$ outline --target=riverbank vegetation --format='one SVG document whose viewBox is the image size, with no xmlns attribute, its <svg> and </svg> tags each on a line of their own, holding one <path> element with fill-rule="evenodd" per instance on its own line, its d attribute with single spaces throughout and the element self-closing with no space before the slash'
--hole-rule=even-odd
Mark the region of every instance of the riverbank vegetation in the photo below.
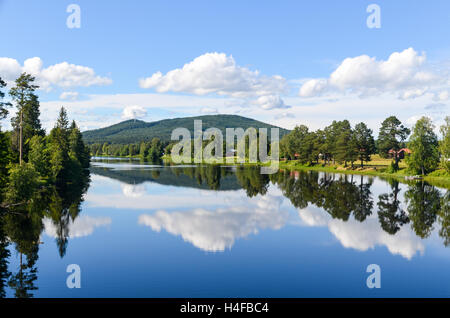
<svg viewBox="0 0 450 318">
<path fill-rule="evenodd" d="M 307 126 L 298 126 L 280 141 L 280 154 L 288 161 L 293 160 L 303 166 L 310 166 L 335 167 L 341 170 L 382 170 L 386 173 L 396 173 L 402 169 L 405 175 L 420 175 L 424 176 L 436 170 L 442 170 L 440 174 L 450 177 L 449 161 L 450 155 L 448 147 L 450 137 L 449 130 L 450 121 L 448 116 L 445 124 L 441 127 L 442 137 L 440 142 L 434 131 L 434 126 L 429 118 L 423 117 L 417 121 L 413 128 L 409 141 L 406 141 L 411 132 L 408 128 L 404 127 L 396 117 L 392 116 L 383 121 L 377 140 L 374 139 L 372 130 L 363 123 L 359 123 L 353 129 L 348 120 L 340 121 L 335 121 L 329 126 L 319 130 L 310 132 Z M 405 159 L 403 163 L 401 160 L 404 153 Z M 401 152 L 405 147 L 408 151 Z"/>
<path fill-rule="evenodd" d="M 352 127 L 348 120 L 336 121 L 323 129 L 311 131 L 304 124 L 296 127 L 282 138 L 279 144 L 280 162 L 280 167 L 293 170 L 307 169 L 312 170 L 397 177 L 413 176 L 431 181 L 438 181 L 446 187 L 450 187 L 450 117 L 446 118 L 444 125 L 440 126 L 441 140 L 434 131 L 435 128 L 430 118 L 423 117 L 418 120 L 411 130 L 406 127 L 394 116 L 390 116 L 383 121 L 379 130 L 378 139 L 375 139 L 373 132 L 365 123 L 361 122 Z M 155 162 L 159 158 L 170 160 L 171 150 L 175 142 L 161 142 L 157 137 L 150 142 L 145 142 L 125 145 L 111 144 L 94 144 L 90 145 L 91 154 L 99 156 L 132 157 Z M 235 156 L 237 147 L 228 149 L 224 142 L 223 147 L 224 158 L 239 159 Z M 249 140 L 246 136 L 246 152 L 245 165 L 252 165 L 248 159 Z M 210 141 L 203 140 L 203 150 Z M 271 152 L 269 141 L 267 152 Z M 193 160 L 193 150 L 190 156 Z M 192 149 L 195 142 L 191 142 Z M 257 139 L 262 137 L 258 134 Z"/>
<path fill-rule="evenodd" d="M 434 125 L 428 117 L 421 117 L 412 128 L 412 134 L 396 117 L 392 116 L 385 119 L 380 128 L 377 141 L 373 136 L 373 132 L 363 123 L 358 123 L 353 129 L 348 121 L 335 121 L 329 126 L 311 133 L 306 126 L 298 126 L 280 141 L 280 153 L 285 159 L 280 163 L 280 167 L 295 170 L 305 169 L 358 174 L 374 175 L 398 178 L 404 178 L 408 176 L 415 176 L 445 187 L 450 188 L 450 171 L 449 167 L 450 153 L 450 136 L 449 132 L 450 122 L 450 117 L 446 118 L 445 124 L 440 129 L 442 137 L 440 141 L 434 131 Z"/>
<path fill-rule="evenodd" d="M 90 156 L 88 147 L 84 144 L 81 133 L 75 122 L 69 122 L 66 110 L 62 106 L 55 127 L 47 134 L 41 125 L 39 99 L 35 92 L 38 88 L 32 75 L 23 73 L 15 82 L 9 93 L 12 102 L 4 102 L 6 84 L 0 77 L 0 120 L 4 120 L 12 106 L 17 110 L 11 120 L 12 129 L 8 131 L 0 130 L 0 298 L 4 296 L 6 286 L 12 289 L 15 297 L 22 298 L 33 297 L 32 291 L 36 290 L 37 268 L 41 233 L 44 229 L 44 222 L 49 222 L 56 229 L 55 238 L 60 258 L 65 255 L 68 243 L 69 227 L 81 211 L 80 205 L 89 186 L 89 176 Z M 17 271 L 11 272 L 8 266 L 8 258 L 11 253 L 9 246 L 11 243 L 20 257 L 20 263 Z"/>
<path fill-rule="evenodd" d="M 8 207 L 13 205 L 29 203 L 44 188 L 52 186 L 65 187 L 86 178 L 89 174 L 89 169 L 90 156 L 88 147 L 84 144 L 81 133 L 75 122 L 69 123 L 66 110 L 61 107 L 57 121 L 53 129 L 47 135 L 41 125 L 40 118 L 40 106 L 39 99 L 35 92 L 39 87 L 34 84 L 35 78 L 29 74 L 23 73 L 15 82 L 13 87 L 8 91 L 12 102 L 4 102 L 5 92 L 2 92 L 7 83 L 0 79 L 0 119 L 4 119 L 8 114 L 11 107 L 16 108 L 16 114 L 11 120 L 12 131 L 0 131 L 0 176 L 1 184 L 0 203 L 2 207 Z"/>
</svg>

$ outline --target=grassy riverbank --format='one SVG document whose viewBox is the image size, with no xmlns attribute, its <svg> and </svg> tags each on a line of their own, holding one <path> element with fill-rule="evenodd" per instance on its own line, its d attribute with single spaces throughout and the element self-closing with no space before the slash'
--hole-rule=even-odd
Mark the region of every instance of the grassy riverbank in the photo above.
<svg viewBox="0 0 450 318">
<path fill-rule="evenodd" d="M 280 169 L 284 169 L 293 171 L 308 170 L 336 173 L 351 174 L 360 175 L 377 176 L 383 178 L 394 178 L 404 182 L 411 181 L 405 178 L 412 175 L 407 173 L 406 168 L 400 168 L 399 171 L 392 173 L 387 172 L 388 166 L 382 167 L 373 167 L 369 165 L 362 168 L 354 165 L 354 168 L 348 167 L 344 167 L 340 165 L 323 166 L 322 164 L 318 164 L 311 166 L 303 165 L 296 161 L 280 162 Z M 431 184 L 442 188 L 450 189 L 450 175 L 446 174 L 443 170 L 438 170 L 421 178 Z"/>
</svg>

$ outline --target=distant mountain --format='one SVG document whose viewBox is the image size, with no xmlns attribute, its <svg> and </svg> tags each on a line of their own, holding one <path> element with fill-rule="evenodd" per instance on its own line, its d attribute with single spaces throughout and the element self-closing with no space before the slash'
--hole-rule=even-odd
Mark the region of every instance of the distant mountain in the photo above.
<svg viewBox="0 0 450 318">
<path fill-rule="evenodd" d="M 107 127 L 83 132 L 84 141 L 88 143 L 103 143 L 107 142 L 117 144 L 127 144 L 152 140 L 152 138 L 157 137 L 164 141 L 170 141 L 171 135 L 173 130 L 179 127 L 188 128 L 193 136 L 194 120 L 202 120 L 203 127 L 203 131 L 210 127 L 214 127 L 220 129 L 225 139 L 225 128 L 243 128 L 244 130 L 250 127 L 259 128 L 268 128 L 268 132 L 270 137 L 270 128 L 280 128 L 279 132 L 280 138 L 289 132 L 288 130 L 252 119 L 236 115 L 204 115 L 206 116 L 188 117 L 182 118 L 168 119 L 152 122 L 146 122 L 139 120 L 129 120 Z"/>
</svg>

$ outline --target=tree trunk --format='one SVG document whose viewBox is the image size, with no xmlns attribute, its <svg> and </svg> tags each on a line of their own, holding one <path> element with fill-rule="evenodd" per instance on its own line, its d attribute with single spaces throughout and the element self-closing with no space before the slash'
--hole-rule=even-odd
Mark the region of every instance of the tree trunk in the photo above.
<svg viewBox="0 0 450 318">
<path fill-rule="evenodd" d="M 20 118 L 19 139 L 19 164 L 22 165 L 23 147 L 23 111 L 21 110 L 20 114 Z"/>
<path fill-rule="evenodd" d="M 395 154 L 395 166 L 397 170 L 399 167 L 399 157 L 397 151 Z"/>
</svg>

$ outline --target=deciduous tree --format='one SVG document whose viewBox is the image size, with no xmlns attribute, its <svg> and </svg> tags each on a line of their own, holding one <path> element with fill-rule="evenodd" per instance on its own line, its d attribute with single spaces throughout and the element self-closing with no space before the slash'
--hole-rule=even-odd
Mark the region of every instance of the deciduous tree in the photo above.
<svg viewBox="0 0 450 318">
<path fill-rule="evenodd" d="M 434 126 L 429 117 L 423 117 L 417 121 L 413 129 L 413 132 L 410 139 L 409 146 L 412 152 L 406 159 L 409 170 L 415 173 L 420 173 L 424 175 L 436 169 L 439 163 L 438 139 L 434 131 Z"/>
</svg>

